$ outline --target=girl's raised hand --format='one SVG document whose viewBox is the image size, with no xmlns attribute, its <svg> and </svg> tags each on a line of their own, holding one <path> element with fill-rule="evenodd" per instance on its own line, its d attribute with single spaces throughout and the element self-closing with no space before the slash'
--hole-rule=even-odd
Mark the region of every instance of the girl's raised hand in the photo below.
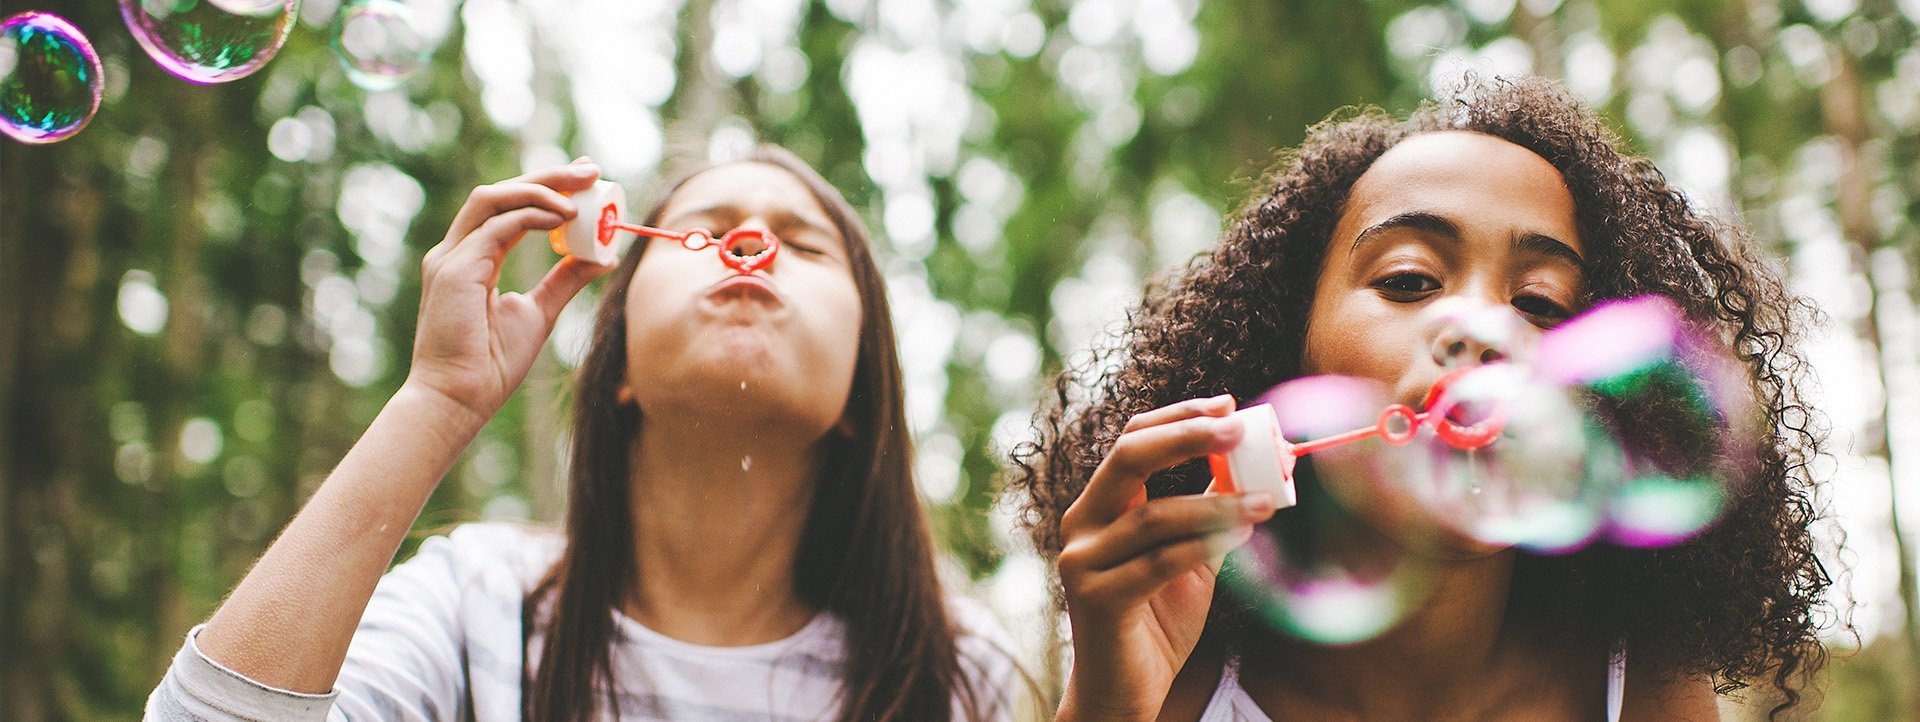
<svg viewBox="0 0 1920 722">
<path fill-rule="evenodd" d="M 531 231 L 555 229 L 579 212 L 568 195 L 589 188 L 599 177 L 599 168 L 583 159 L 572 164 L 535 171 L 510 180 L 476 188 L 456 215 L 444 240 L 428 251 L 423 261 L 421 306 L 407 385 L 440 394 L 485 419 L 491 418 L 524 379 L 564 305 L 607 267 L 565 256 L 528 292 L 499 293 L 497 286 L 507 252 Z"/>
<path fill-rule="evenodd" d="M 1216 575 L 1226 553 L 1248 539 L 1254 525 L 1272 516 L 1277 504 L 1270 494 L 1177 496 L 1146 501 L 1144 482 L 1153 474 L 1199 456 L 1229 449 L 1243 436 L 1241 426 L 1229 417 L 1235 407 L 1231 396 L 1184 401 L 1133 417 L 1062 520 L 1063 549 L 1057 562 L 1072 627 L 1074 660 L 1058 719 L 1149 720 L 1156 718 L 1174 679 L 1194 649 L 1206 620 Z"/>
</svg>

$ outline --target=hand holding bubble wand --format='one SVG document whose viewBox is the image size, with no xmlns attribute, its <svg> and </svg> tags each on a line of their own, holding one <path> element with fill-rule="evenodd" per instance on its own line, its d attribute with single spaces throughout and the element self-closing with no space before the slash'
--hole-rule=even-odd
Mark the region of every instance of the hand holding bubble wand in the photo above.
<svg viewBox="0 0 1920 722">
<path fill-rule="evenodd" d="M 617 183 L 601 180 L 586 190 L 573 195 L 580 211 L 575 218 L 549 235 L 554 251 L 602 265 L 612 265 L 617 262 L 623 233 L 676 242 L 688 250 L 697 251 L 714 248 L 722 263 L 742 276 L 770 269 L 780 249 L 780 241 L 770 230 L 736 227 L 717 239 L 709 229 L 701 228 L 680 232 L 650 227 L 621 220 L 625 213 L 624 191 Z"/>
</svg>

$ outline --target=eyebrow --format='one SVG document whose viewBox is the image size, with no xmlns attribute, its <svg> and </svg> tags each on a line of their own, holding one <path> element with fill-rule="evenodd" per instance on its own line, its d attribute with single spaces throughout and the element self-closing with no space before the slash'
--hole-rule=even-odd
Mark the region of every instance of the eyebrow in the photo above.
<svg viewBox="0 0 1920 722">
<path fill-rule="evenodd" d="M 1458 225 L 1444 216 L 1424 211 L 1412 211 L 1398 214 L 1365 229 L 1357 235 L 1350 249 L 1350 253 L 1366 242 L 1386 232 L 1397 229 L 1408 229 L 1430 233 L 1457 244 L 1463 237 Z M 1561 240 L 1536 232 L 1520 232 L 1515 235 L 1512 244 L 1515 250 L 1543 255 L 1567 261 L 1581 270 L 1585 270 L 1585 262 L 1578 252 Z"/>
</svg>

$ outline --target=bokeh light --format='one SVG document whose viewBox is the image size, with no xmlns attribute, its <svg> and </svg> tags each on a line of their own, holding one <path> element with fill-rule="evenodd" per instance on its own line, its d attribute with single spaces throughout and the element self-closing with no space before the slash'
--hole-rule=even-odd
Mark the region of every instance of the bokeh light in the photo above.
<svg viewBox="0 0 1920 722">
<path fill-rule="evenodd" d="M 330 42 L 341 65 L 352 82 L 363 89 L 378 91 L 397 87 L 425 66 L 435 48 L 429 38 L 421 32 L 411 7 L 396 0 L 356 0 L 343 6 L 331 32 Z"/>
<path fill-rule="evenodd" d="M 259 70 L 279 51 L 290 33 L 297 14 L 298 0 L 221 0 L 119 0 L 123 18 L 133 37 L 163 70 L 197 85 L 223 83 L 243 78 Z"/>
<path fill-rule="evenodd" d="M 84 34 L 63 18 L 49 13 L 27 11 L 0 21 L 0 131 L 18 141 L 31 144 L 51 143 L 73 136 L 88 124 L 100 105 L 103 83 L 101 60 Z"/>
</svg>

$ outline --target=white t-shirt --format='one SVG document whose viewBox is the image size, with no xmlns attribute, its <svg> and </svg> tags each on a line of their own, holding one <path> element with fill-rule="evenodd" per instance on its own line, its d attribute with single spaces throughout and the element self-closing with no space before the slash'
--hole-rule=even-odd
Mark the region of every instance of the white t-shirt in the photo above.
<svg viewBox="0 0 1920 722">
<path fill-rule="evenodd" d="M 1255 702 L 1239 681 L 1239 656 L 1233 655 L 1228 657 L 1215 691 L 1197 722 L 1275 722 Z M 1625 667 L 1625 654 L 1623 649 L 1614 651 L 1609 658 L 1607 693 L 1607 722 L 1619 722 L 1624 699 Z"/>
<path fill-rule="evenodd" d="M 417 555 L 382 577 L 355 633 L 334 691 L 321 696 L 271 688 L 216 664 L 198 650 L 193 630 L 146 706 L 147 720 L 466 720 L 500 722 L 521 719 L 521 600 L 563 550 L 562 538 L 503 524 L 469 524 L 423 543 Z M 613 610 L 618 634 L 613 653 L 621 720 L 762 721 L 793 722 L 835 719 L 840 702 L 845 655 L 845 622 L 824 611 L 787 639 L 744 647 L 709 647 L 670 639 Z M 977 690 L 988 720 L 1011 720 L 1015 670 L 1006 635 L 983 608 L 957 597 L 948 606 L 964 632 L 957 641 L 968 685 Z M 528 650 L 538 662 L 538 637 Z"/>
</svg>

